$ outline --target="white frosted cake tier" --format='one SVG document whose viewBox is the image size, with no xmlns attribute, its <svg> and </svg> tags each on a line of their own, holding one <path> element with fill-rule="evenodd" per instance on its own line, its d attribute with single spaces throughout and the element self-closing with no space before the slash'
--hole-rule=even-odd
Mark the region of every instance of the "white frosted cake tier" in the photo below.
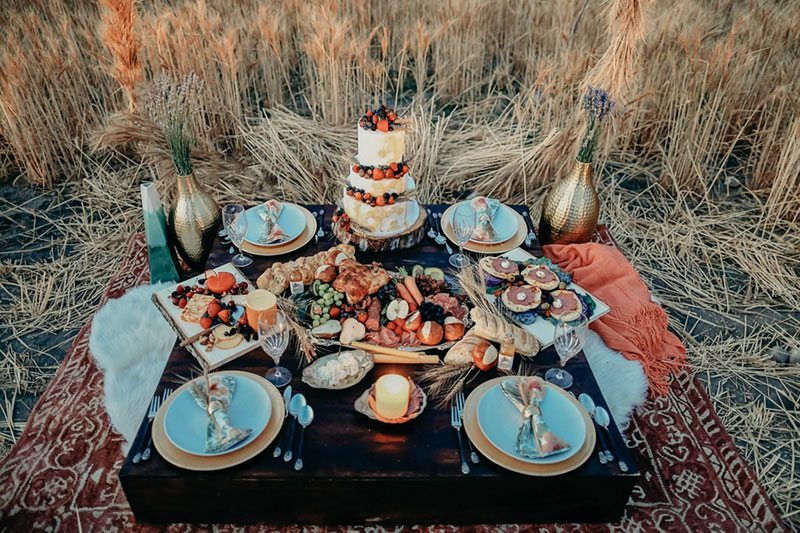
<svg viewBox="0 0 800 533">
<path fill-rule="evenodd" d="M 374 197 L 381 196 L 385 193 L 395 193 L 399 195 L 415 190 L 415 182 L 411 176 L 407 174 L 400 178 L 376 180 L 360 176 L 359 174 L 351 171 L 348 180 L 348 184 L 353 187 L 370 193 Z"/>
<path fill-rule="evenodd" d="M 358 136 L 358 150 L 357 159 L 360 164 L 366 166 L 387 166 L 393 163 L 402 163 L 405 152 L 405 143 L 406 131 L 402 129 L 386 132 L 367 130 L 357 126 Z"/>
<path fill-rule="evenodd" d="M 419 216 L 419 204 L 415 201 L 404 201 L 389 205 L 373 207 L 346 195 L 343 198 L 343 209 L 352 222 L 375 236 L 386 236 L 400 233 L 413 225 Z"/>
</svg>

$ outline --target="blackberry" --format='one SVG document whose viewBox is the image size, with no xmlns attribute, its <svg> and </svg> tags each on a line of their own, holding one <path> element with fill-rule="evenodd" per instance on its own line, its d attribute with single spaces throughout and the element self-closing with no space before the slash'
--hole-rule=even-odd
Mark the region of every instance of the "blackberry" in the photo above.
<svg viewBox="0 0 800 533">
<path fill-rule="evenodd" d="M 443 322 L 445 314 L 444 308 L 431 302 L 424 302 L 418 307 L 423 321 L 428 321 Z"/>
<path fill-rule="evenodd" d="M 379 289 L 376 294 L 379 299 L 384 306 L 392 300 L 396 298 L 397 292 L 396 286 L 392 283 L 388 283 Z"/>
</svg>

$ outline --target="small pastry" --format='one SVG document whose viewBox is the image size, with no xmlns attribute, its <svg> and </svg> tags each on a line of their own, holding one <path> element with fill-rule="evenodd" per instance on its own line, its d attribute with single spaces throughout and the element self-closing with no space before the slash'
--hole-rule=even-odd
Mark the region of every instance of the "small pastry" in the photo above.
<svg viewBox="0 0 800 533">
<path fill-rule="evenodd" d="M 497 360 L 499 354 L 497 348 L 492 345 L 488 340 L 481 340 L 472 348 L 472 354 L 473 362 L 477 368 L 483 371 L 488 371 L 497 365 Z"/>
<path fill-rule="evenodd" d="M 444 335 L 444 331 L 441 325 L 433 321 L 428 321 L 423 323 L 421 327 L 417 331 L 417 337 L 420 342 L 425 345 L 432 346 L 438 345 L 441 342 Z"/>
<path fill-rule="evenodd" d="M 556 274 L 549 268 L 545 265 L 531 265 L 522 270 L 522 275 L 526 283 L 544 290 L 550 291 L 558 288 L 560 281 Z"/>
<path fill-rule="evenodd" d="M 315 279 L 322 281 L 324 283 L 331 283 L 335 279 L 337 274 L 337 270 L 334 266 L 328 265 L 322 265 L 317 268 L 315 274 Z"/>
<path fill-rule="evenodd" d="M 569 322 L 575 320 L 581 316 L 583 309 L 582 301 L 575 292 L 567 290 L 556 290 L 551 293 L 552 301 L 550 305 L 550 316 L 556 319 Z"/>
<path fill-rule="evenodd" d="M 444 321 L 444 338 L 448 341 L 455 341 L 460 339 L 464 336 L 465 326 L 463 322 L 454 316 L 447 316 Z"/>
<path fill-rule="evenodd" d="M 484 257 L 479 260 L 479 265 L 484 272 L 490 276 L 487 281 L 490 285 L 497 284 L 492 281 L 513 281 L 519 273 L 519 267 L 517 262 L 504 257 L 493 257 Z"/>
<path fill-rule="evenodd" d="M 512 286 L 505 289 L 501 295 L 501 300 L 506 307 L 513 312 L 520 313 L 537 308 L 541 302 L 541 290 L 537 287 L 529 285 L 523 285 L 521 286 Z"/>
</svg>

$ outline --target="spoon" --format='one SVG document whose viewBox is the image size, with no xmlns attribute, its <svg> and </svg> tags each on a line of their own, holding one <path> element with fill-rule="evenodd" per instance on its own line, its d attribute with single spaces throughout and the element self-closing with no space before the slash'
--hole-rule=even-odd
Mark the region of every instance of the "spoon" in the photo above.
<svg viewBox="0 0 800 533">
<path fill-rule="evenodd" d="M 578 400 L 590 415 L 597 430 L 597 434 L 599 443 L 599 448 L 598 457 L 601 464 L 605 464 L 614 459 L 613 458 L 608 450 L 608 447 L 605 441 L 604 434 L 600 431 L 600 427 L 596 419 L 596 406 L 592 398 L 587 393 L 580 393 Z"/>
<path fill-rule="evenodd" d="M 314 412 L 311 406 L 305 405 L 301 410 L 298 417 L 298 421 L 301 426 L 301 430 L 300 439 L 298 444 L 297 457 L 296 461 L 294 465 L 294 469 L 299 471 L 303 468 L 302 453 L 305 430 L 308 425 L 310 425 L 314 417 Z"/>
<path fill-rule="evenodd" d="M 289 405 L 291 400 L 292 394 L 292 389 L 291 385 L 287 385 L 285 389 L 283 394 L 284 406 L 284 420 L 288 417 L 289 413 Z M 286 436 L 285 431 L 284 433 L 283 439 L 279 439 L 279 443 L 273 452 L 273 457 L 277 458 L 280 457 L 282 449 L 280 442 L 281 440 L 285 440 Z"/>
<path fill-rule="evenodd" d="M 606 430 L 612 449 L 614 446 L 613 440 L 611 437 L 608 428 L 610 421 L 610 417 L 607 411 L 602 407 L 597 407 L 595 411 L 596 417 L 596 421 Z M 623 472 L 627 472 L 628 468 L 627 464 L 620 458 L 618 462 L 619 469 Z M 615 449 L 618 459 L 620 455 L 619 452 Z M 613 456 L 611 456 L 611 460 L 613 460 Z"/>
<path fill-rule="evenodd" d="M 291 422 L 291 426 L 285 453 L 283 457 L 285 462 L 291 461 L 292 455 L 292 445 L 296 426 L 295 422 L 299 414 L 307 402 L 304 396 L 298 393 L 292 397 L 289 406 L 289 413 L 294 418 Z"/>
</svg>

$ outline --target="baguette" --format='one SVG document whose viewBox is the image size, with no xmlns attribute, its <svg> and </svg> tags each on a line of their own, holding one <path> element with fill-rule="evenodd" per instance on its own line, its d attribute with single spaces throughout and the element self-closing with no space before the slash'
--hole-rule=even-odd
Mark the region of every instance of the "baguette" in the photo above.
<svg viewBox="0 0 800 533">
<path fill-rule="evenodd" d="M 521 328 L 489 314 L 484 312 L 480 308 L 475 308 L 470 311 L 470 316 L 475 323 L 475 325 L 472 331 L 479 337 L 497 342 L 502 342 L 507 333 L 512 333 L 514 337 L 515 347 L 516 352 L 522 356 L 533 357 L 540 351 L 540 345 L 537 339 L 532 334 Z"/>
</svg>

